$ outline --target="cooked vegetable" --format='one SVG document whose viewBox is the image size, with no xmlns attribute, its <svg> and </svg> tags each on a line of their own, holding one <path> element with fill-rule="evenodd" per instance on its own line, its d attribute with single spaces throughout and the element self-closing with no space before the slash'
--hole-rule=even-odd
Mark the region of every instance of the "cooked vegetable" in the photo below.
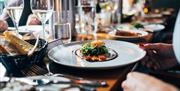
<svg viewBox="0 0 180 91">
<path fill-rule="evenodd" d="M 142 24 L 138 23 L 133 23 L 132 25 L 136 28 L 144 28 L 144 26 Z"/>
<path fill-rule="evenodd" d="M 95 40 L 97 41 L 94 41 L 83 44 L 81 49 L 80 50 L 82 54 L 85 58 L 86 60 L 90 60 L 95 61 L 93 60 L 101 61 L 106 59 L 106 54 L 108 54 L 108 49 L 106 47 L 104 42 L 100 40 Z"/>
</svg>

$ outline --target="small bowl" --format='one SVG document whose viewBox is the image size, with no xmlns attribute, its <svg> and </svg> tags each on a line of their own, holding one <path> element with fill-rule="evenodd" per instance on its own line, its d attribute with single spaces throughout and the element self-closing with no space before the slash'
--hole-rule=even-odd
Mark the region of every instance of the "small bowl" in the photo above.
<svg viewBox="0 0 180 91">
<path fill-rule="evenodd" d="M 6 69 L 8 72 L 12 72 L 14 73 L 15 71 L 19 71 L 26 68 L 30 67 L 34 64 L 38 63 L 42 61 L 46 54 L 47 47 L 48 43 L 45 40 L 41 39 L 40 38 L 38 46 L 38 50 L 34 52 L 32 56 L 28 57 L 30 56 L 24 55 L 17 55 L 13 56 L 5 54 L 1 54 L 0 56 L 0 60 L 6 68 Z M 34 39 L 26 41 L 34 45 L 36 41 L 37 40 Z"/>
</svg>

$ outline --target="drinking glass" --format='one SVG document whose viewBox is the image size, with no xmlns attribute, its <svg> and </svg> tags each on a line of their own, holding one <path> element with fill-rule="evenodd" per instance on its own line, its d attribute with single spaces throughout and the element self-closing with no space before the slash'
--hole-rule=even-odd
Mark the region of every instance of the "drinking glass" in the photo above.
<svg viewBox="0 0 180 91">
<path fill-rule="evenodd" d="M 100 4 L 101 10 L 101 14 L 102 14 L 100 17 L 100 19 L 103 14 L 105 16 L 106 16 L 105 18 L 102 17 L 102 23 L 103 21 L 102 25 L 105 21 L 105 24 L 109 23 L 109 26 L 110 24 L 109 22 L 111 21 L 111 24 L 117 23 L 120 23 L 121 21 L 121 16 L 122 8 L 121 10 L 122 4 L 121 6 L 122 2 L 121 0 L 107 0 L 105 1 L 101 1 Z M 109 17 L 107 17 L 108 14 L 109 14 Z"/>
<path fill-rule="evenodd" d="M 81 34 L 93 34 L 95 39 L 96 39 L 96 31 L 97 33 L 96 29 L 97 31 L 96 27 L 97 29 L 96 24 L 96 18 L 95 20 L 96 16 L 96 11 L 95 4 L 95 0 L 78 0 L 77 12 L 79 16 L 79 17 L 78 21 L 75 21 L 79 23 L 78 25 L 79 29 L 78 32 L 79 30 Z"/>
<path fill-rule="evenodd" d="M 43 40 L 44 38 L 47 42 L 47 39 L 45 35 L 47 33 L 49 33 L 45 31 L 45 25 L 48 20 L 52 15 L 54 7 L 53 0 L 31 0 L 31 7 L 33 14 L 35 14 L 40 21 L 41 21 L 43 29 Z"/>
<path fill-rule="evenodd" d="M 16 34 L 19 35 L 19 30 L 18 29 L 19 25 L 19 21 L 21 17 L 23 11 L 24 5 L 24 0 L 4 0 L 4 3 L 7 13 L 12 20 L 16 29 Z"/>
<path fill-rule="evenodd" d="M 63 43 L 70 43 L 71 41 L 71 24 L 69 23 L 55 23 L 54 26 L 56 34 L 55 32 L 55 38 L 57 39 L 61 39 Z"/>
</svg>

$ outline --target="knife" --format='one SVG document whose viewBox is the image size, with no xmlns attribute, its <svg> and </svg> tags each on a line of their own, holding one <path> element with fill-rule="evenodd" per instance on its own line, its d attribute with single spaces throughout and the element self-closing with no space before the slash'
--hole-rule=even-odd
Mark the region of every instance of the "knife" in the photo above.
<svg viewBox="0 0 180 91">
<path fill-rule="evenodd" d="M 38 86 L 44 86 L 52 84 L 77 84 L 90 87 L 103 87 L 107 86 L 107 83 L 104 81 L 95 81 L 81 80 L 69 80 L 63 81 L 65 80 L 61 81 L 63 80 L 51 80 L 47 78 L 48 79 L 44 78 L 46 79 L 42 78 L 44 79 L 37 79 L 23 78 L 13 78 L 5 77 L 0 79 L 7 82 L 9 82 L 10 79 L 12 83 L 12 81 L 18 81 L 29 85 Z"/>
</svg>

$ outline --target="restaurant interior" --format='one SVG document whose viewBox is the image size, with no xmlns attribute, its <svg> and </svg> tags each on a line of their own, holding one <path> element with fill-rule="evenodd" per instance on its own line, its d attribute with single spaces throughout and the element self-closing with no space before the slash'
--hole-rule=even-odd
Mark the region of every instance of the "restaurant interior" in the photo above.
<svg viewBox="0 0 180 91">
<path fill-rule="evenodd" d="M 0 91 L 179 91 L 180 89 L 180 9 L 180 0 L 0 0 Z"/>
</svg>

